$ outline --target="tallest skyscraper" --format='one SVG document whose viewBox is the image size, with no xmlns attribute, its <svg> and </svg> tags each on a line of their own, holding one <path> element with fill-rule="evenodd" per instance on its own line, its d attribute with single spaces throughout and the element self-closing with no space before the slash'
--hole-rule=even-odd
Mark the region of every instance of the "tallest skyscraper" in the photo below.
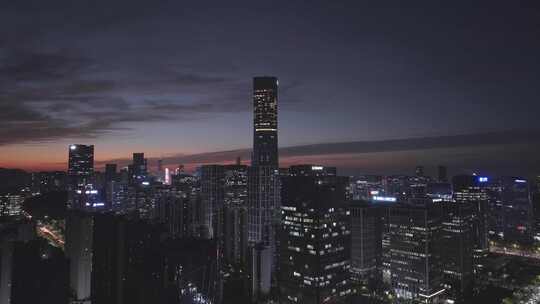
<svg viewBox="0 0 540 304">
<path fill-rule="evenodd" d="M 251 166 L 248 172 L 248 240 L 251 250 L 250 266 L 252 282 L 251 288 L 254 299 L 262 297 L 270 292 L 271 280 L 271 274 L 275 269 L 276 237 L 275 233 L 279 218 L 280 199 L 279 176 L 278 172 L 279 166 L 278 160 L 277 113 L 278 79 L 274 77 L 255 77 L 253 83 L 254 131 L 253 152 Z"/>
<path fill-rule="evenodd" d="M 278 81 L 276 77 L 255 77 L 253 83 L 254 122 L 254 136 L 253 145 L 252 166 L 256 167 L 263 166 L 278 168 L 278 136 L 277 131 L 278 123 L 277 110 L 278 88 Z"/>
</svg>

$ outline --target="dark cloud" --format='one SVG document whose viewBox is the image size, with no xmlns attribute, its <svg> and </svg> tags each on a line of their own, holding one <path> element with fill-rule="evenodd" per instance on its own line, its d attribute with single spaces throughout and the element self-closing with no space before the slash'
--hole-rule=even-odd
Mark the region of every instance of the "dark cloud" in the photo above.
<svg viewBox="0 0 540 304">
<path fill-rule="evenodd" d="M 70 54 L 64 51 L 49 53 L 39 53 L 26 50 L 12 49 L 6 51 L 6 59 L 0 69 L 0 76 L 4 81 L 11 80 L 11 82 L 24 81 L 51 81 L 60 80 L 75 76 L 85 67 L 89 66 L 90 60 Z"/>
<path fill-rule="evenodd" d="M 239 95 L 239 87 L 244 85 L 233 79 L 164 69 L 161 77 L 156 79 L 134 78 L 121 79 L 105 78 L 93 78 L 95 62 L 78 54 L 74 51 L 41 52 L 6 50 L 6 59 L 0 63 L 0 145 L 27 142 L 43 142 L 69 138 L 93 138 L 127 127 L 123 123 L 140 123 L 162 121 L 189 121 L 229 112 L 248 110 L 247 96 Z M 189 102 L 176 98 L 162 98 L 161 93 L 174 93 L 178 96 L 193 94 L 195 99 Z M 207 94 L 207 86 L 219 87 L 222 92 L 218 100 Z M 132 95 L 137 100 L 129 100 Z"/>
</svg>

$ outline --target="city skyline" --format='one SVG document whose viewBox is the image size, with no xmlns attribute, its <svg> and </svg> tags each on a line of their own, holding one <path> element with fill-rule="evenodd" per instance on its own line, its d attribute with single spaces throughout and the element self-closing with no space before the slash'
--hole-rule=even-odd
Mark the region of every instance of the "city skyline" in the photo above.
<svg viewBox="0 0 540 304">
<path fill-rule="evenodd" d="M 128 8 L 120 4 L 108 5 L 108 14 L 99 11 L 106 4 L 98 1 L 94 7 L 69 5 L 61 1 L 56 4 L 26 3 L 2 4 L 0 59 L 0 127 L 0 167 L 21 168 L 32 171 L 67 169 L 65 146 L 74 143 L 95 145 L 96 168 L 101 170 L 106 162 L 127 163 L 132 152 L 145 152 L 151 168 L 162 157 L 166 166 L 232 162 L 240 155 L 245 162 L 249 159 L 251 113 L 250 82 L 255 75 L 274 75 L 280 78 L 280 159 L 284 166 L 305 162 L 336 166 L 345 174 L 378 173 L 390 174 L 412 172 L 417 164 L 431 169 L 440 164 L 448 166 L 450 173 L 522 174 L 531 175 L 540 168 L 537 116 L 539 112 L 536 53 L 540 47 L 533 30 L 538 27 L 538 8 L 531 4 L 476 6 L 469 4 L 453 4 L 453 8 L 428 5 L 422 7 L 374 6 L 355 3 L 332 4 L 316 2 L 306 11 L 300 4 L 282 3 L 271 10 L 263 4 L 243 3 L 241 7 L 184 5 L 161 1 L 150 7 L 145 3 L 131 2 Z M 254 16 L 260 17 L 259 27 L 252 27 Z"/>
<path fill-rule="evenodd" d="M 482 4 L 459 2 L 372 3 L 357 1 L 251 1 L 203 2 L 119 0 L 45 1 L 23 0 L 0 5 L 0 303 L 18 304 L 279 304 L 427 304 L 536 303 L 540 301 L 540 89 L 540 38 L 540 6 L 527 1 Z"/>
</svg>

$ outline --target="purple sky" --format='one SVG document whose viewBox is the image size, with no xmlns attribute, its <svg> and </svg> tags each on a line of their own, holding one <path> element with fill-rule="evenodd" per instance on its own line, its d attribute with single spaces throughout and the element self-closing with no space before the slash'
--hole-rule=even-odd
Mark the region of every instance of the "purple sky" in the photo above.
<svg viewBox="0 0 540 304">
<path fill-rule="evenodd" d="M 96 158 L 101 161 L 129 158 L 131 153 L 141 151 L 155 158 L 163 157 L 171 164 L 184 161 L 179 155 L 246 149 L 251 146 L 251 77 L 259 75 L 274 75 L 280 79 L 279 105 L 280 147 L 367 141 L 371 143 L 395 139 L 439 138 L 439 143 L 428 147 L 398 146 L 367 152 L 344 145 L 330 156 L 317 145 L 304 148 L 306 160 L 336 165 L 350 171 L 412 171 L 417 163 L 434 164 L 447 163 L 456 171 L 483 170 L 532 174 L 540 170 L 540 140 L 538 134 L 540 75 L 540 10 L 537 1 L 466 3 L 423 1 L 405 5 L 396 1 L 381 1 L 376 5 L 358 1 L 274 1 L 263 4 L 252 1 L 198 1 L 194 3 L 175 1 L 21 1 L 0 4 L 0 166 L 36 169 L 65 167 L 67 145 L 72 142 L 96 144 Z M 485 133 L 494 134 L 489 143 L 478 146 L 473 142 L 440 146 L 450 136 L 471 134 L 480 140 Z M 209 161 L 227 161 L 223 154 Z M 302 162 L 302 155 L 285 155 Z M 533 134 L 513 140 L 520 133 Z"/>
</svg>

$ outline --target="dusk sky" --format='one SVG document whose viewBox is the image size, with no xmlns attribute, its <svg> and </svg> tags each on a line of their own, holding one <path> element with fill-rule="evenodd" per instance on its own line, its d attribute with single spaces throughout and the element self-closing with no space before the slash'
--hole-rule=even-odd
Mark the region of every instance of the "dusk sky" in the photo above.
<svg viewBox="0 0 540 304">
<path fill-rule="evenodd" d="M 164 158 L 166 166 L 231 161 L 239 154 L 247 161 L 252 143 L 252 76 L 268 75 L 279 77 L 279 139 L 281 163 L 318 163 L 337 166 L 344 173 L 413 173 L 415 165 L 448 165 L 452 173 L 477 171 L 492 174 L 540 174 L 540 6 L 538 1 L 105 1 L 23 1 L 0 1 L 0 167 L 21 168 L 28 170 L 66 169 L 68 143 L 95 144 L 97 166 L 112 160 L 123 163 L 135 152 L 144 152 L 152 160 Z"/>
</svg>

